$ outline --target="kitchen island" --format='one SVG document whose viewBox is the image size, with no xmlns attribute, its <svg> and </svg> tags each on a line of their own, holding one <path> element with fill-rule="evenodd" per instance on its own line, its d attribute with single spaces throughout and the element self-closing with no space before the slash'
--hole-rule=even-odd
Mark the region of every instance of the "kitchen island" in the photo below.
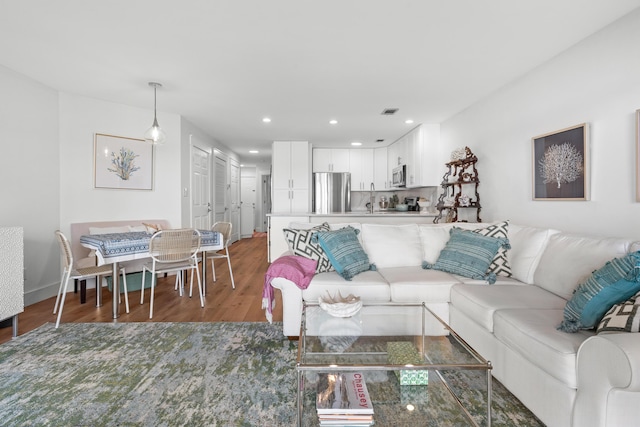
<svg viewBox="0 0 640 427">
<path fill-rule="evenodd" d="M 282 230 L 289 227 L 293 223 L 307 223 L 320 224 L 325 222 L 332 224 L 364 223 L 385 224 L 432 223 L 437 213 L 431 213 L 411 211 L 376 211 L 372 213 L 365 211 L 339 212 L 327 214 L 305 213 L 281 213 L 283 214 L 274 213 L 268 214 L 268 261 L 271 262 L 287 251 L 288 247 Z"/>
</svg>

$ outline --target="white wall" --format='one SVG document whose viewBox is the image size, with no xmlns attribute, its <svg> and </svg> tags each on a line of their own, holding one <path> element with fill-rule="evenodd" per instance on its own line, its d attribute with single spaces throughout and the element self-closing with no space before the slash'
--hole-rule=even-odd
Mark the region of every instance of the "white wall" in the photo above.
<svg viewBox="0 0 640 427">
<path fill-rule="evenodd" d="M 179 226 L 181 222 L 180 206 L 178 200 L 180 193 L 180 119 L 178 115 L 158 113 L 158 120 L 167 135 L 164 145 L 154 147 L 154 181 L 152 190 L 94 189 L 94 134 L 98 133 L 135 138 L 141 138 L 153 119 L 152 111 L 102 101 L 94 99 L 60 93 L 60 198 L 61 202 L 60 217 L 60 225 L 65 234 L 69 232 L 70 224 L 78 222 L 158 218 L 166 219 L 173 225 Z"/>
<path fill-rule="evenodd" d="M 640 108 L 640 9 L 568 50 L 472 107 L 441 124 L 441 138 L 446 156 L 455 148 L 468 145 L 478 157 L 482 219 L 486 221 L 508 219 L 515 223 L 557 228 L 562 230 L 604 236 L 628 237 L 640 240 L 640 204 L 635 202 L 635 111 Z M 589 123 L 591 132 L 591 201 L 532 201 L 531 137 L 583 123 Z"/>
<path fill-rule="evenodd" d="M 30 298 L 42 288 L 42 283 L 53 283 L 59 279 L 59 255 L 53 232 L 59 227 L 60 194 L 59 189 L 58 99 L 58 92 L 0 65 L 0 142 L 2 157 L 0 172 L 0 204 L 0 226 L 22 226 L 24 231 L 25 304 L 37 301 Z"/>
</svg>

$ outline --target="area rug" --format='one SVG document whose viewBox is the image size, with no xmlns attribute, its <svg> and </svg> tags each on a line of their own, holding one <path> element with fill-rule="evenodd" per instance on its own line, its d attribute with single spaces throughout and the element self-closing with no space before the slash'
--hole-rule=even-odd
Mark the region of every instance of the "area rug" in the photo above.
<svg viewBox="0 0 640 427">
<path fill-rule="evenodd" d="M 0 346 L 0 424 L 4 426 L 292 426 L 296 424 L 296 385 L 295 362 L 298 344 L 282 337 L 282 323 L 66 323 L 56 330 L 52 324 L 47 324 Z M 543 425 L 497 381 L 494 388 L 494 425 Z M 457 425 L 441 420 L 425 420 L 424 425 Z M 375 425 L 401 425 L 394 422 L 388 423 L 381 418 Z M 318 423 L 311 418 L 306 418 L 309 424 Z"/>
</svg>

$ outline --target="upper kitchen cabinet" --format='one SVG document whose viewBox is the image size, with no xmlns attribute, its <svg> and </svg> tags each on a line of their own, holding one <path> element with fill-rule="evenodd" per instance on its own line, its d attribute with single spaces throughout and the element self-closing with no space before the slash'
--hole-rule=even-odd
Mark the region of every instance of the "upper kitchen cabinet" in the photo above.
<svg viewBox="0 0 640 427">
<path fill-rule="evenodd" d="M 374 153 L 373 149 L 349 149 L 349 171 L 351 174 L 351 191 L 370 191 L 372 182 L 374 184 Z"/>
<path fill-rule="evenodd" d="M 417 187 L 438 186 L 441 182 L 439 162 L 440 130 L 440 124 L 424 124 L 419 126 L 410 132 L 408 140 L 408 150 L 406 180 L 408 188 Z"/>
<path fill-rule="evenodd" d="M 339 149 L 317 148 L 313 150 L 313 172 L 349 172 L 350 164 L 349 155 L 351 150 L 347 149 Z"/>
<path fill-rule="evenodd" d="M 374 173 L 374 181 L 375 189 L 379 191 L 387 190 L 391 190 L 391 182 L 389 170 L 388 165 L 388 147 L 381 147 L 374 149 L 374 165 L 373 169 Z"/>
<path fill-rule="evenodd" d="M 311 145 L 306 141 L 274 141 L 272 153 L 272 213 L 310 213 L 311 187 Z"/>
<path fill-rule="evenodd" d="M 395 167 L 401 165 L 406 165 L 406 175 L 405 179 L 407 188 L 417 187 L 438 186 L 440 182 L 438 162 L 440 134 L 440 124 L 427 124 L 418 126 L 392 144 L 388 148 L 388 167 L 390 171 Z"/>
</svg>

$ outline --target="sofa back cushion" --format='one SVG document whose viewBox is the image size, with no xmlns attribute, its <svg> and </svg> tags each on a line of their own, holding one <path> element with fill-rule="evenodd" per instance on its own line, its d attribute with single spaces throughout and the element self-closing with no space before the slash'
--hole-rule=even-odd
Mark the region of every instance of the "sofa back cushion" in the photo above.
<svg viewBox="0 0 640 427">
<path fill-rule="evenodd" d="M 530 284 L 534 284 L 534 274 L 549 240 L 550 236 L 559 232 L 556 230 L 531 227 L 514 224 L 509 224 L 508 236 L 511 248 L 507 253 L 512 273 L 512 277 L 524 283 Z"/>
<path fill-rule="evenodd" d="M 566 233 L 557 233 L 551 235 L 534 275 L 534 283 L 539 286 L 567 300 L 571 299 L 573 293 L 577 286 L 588 278 L 592 272 L 604 266 L 607 261 L 626 255 L 634 242 L 624 239 L 600 238 L 581 235 L 574 235 Z"/>
<path fill-rule="evenodd" d="M 377 268 L 420 266 L 422 262 L 422 249 L 419 231 L 417 224 L 397 225 L 367 224 L 362 224 L 362 231 L 361 236 L 364 249 L 368 255 L 371 263 L 375 264 Z"/>
</svg>

